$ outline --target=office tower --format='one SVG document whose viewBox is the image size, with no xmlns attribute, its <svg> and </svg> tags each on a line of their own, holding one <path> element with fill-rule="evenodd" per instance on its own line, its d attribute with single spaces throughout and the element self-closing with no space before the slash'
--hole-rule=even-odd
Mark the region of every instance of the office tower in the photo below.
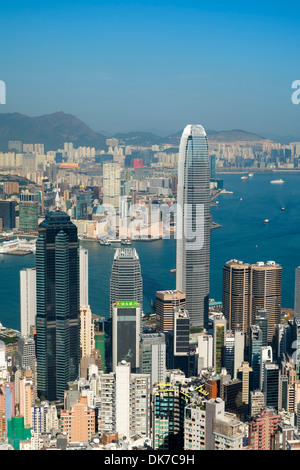
<svg viewBox="0 0 300 470">
<path fill-rule="evenodd" d="M 152 446 L 154 450 L 174 450 L 182 447 L 183 443 L 184 417 L 184 409 L 186 405 L 185 398 L 180 392 L 180 386 L 169 382 L 171 383 L 154 384 L 152 398 Z"/>
<path fill-rule="evenodd" d="M 203 333 L 198 336 L 198 374 L 200 374 L 201 370 L 204 369 L 211 369 L 213 366 L 213 339 L 212 335 L 209 335 L 205 333 Z"/>
<path fill-rule="evenodd" d="M 36 279 L 37 313 L 36 321 L 37 337 L 37 373 L 38 395 L 50 401 L 59 400 L 63 401 L 64 395 L 68 382 L 76 380 L 79 372 L 80 352 L 79 281 L 79 262 L 77 228 L 71 221 L 69 216 L 60 210 L 56 210 L 47 214 L 44 221 L 39 225 L 39 236 L 36 243 Z"/>
<path fill-rule="evenodd" d="M 228 331 L 225 335 L 225 340 L 223 356 L 223 365 L 228 373 L 229 374 L 233 377 L 234 363 L 235 341 L 235 335 L 230 331 Z"/>
<path fill-rule="evenodd" d="M 121 300 L 122 301 L 128 300 L 138 302 L 141 313 L 142 315 L 143 307 L 143 282 L 141 274 L 141 268 L 138 254 L 134 248 L 118 248 L 115 253 L 112 267 L 110 283 L 110 312 L 112 315 L 112 305 Z"/>
<path fill-rule="evenodd" d="M 179 369 L 183 371 L 187 377 L 190 375 L 189 372 L 190 346 L 189 348 L 190 318 L 188 312 L 184 308 L 180 307 L 175 307 L 174 312 L 174 332 L 173 337 L 174 341 L 173 344 L 174 366 L 175 369 Z"/>
<path fill-rule="evenodd" d="M 249 336 L 251 320 L 249 309 L 250 283 L 250 264 L 236 260 L 232 260 L 227 262 L 223 268 L 223 312 L 228 322 L 228 329 L 234 332 L 237 328 L 246 334 L 246 338 Z"/>
<path fill-rule="evenodd" d="M 272 438 L 275 434 L 278 428 L 278 424 L 281 418 L 280 417 L 275 410 L 268 408 L 261 410 L 257 415 L 251 416 L 249 420 L 248 443 L 248 448 L 252 450 L 271 450 L 271 442 Z"/>
<path fill-rule="evenodd" d="M 121 164 L 114 162 L 103 162 L 103 185 L 102 189 L 103 197 L 103 205 L 110 205 L 117 209 L 119 206 L 119 200 L 121 192 Z"/>
<path fill-rule="evenodd" d="M 176 290 L 168 290 L 164 291 L 156 291 L 156 331 L 166 333 L 174 331 L 174 307 L 185 307 L 186 303 L 186 297 L 184 293 Z"/>
<path fill-rule="evenodd" d="M 263 390 L 265 398 L 265 405 L 273 408 L 278 411 L 279 397 L 280 373 L 279 367 L 277 364 L 265 362 L 264 367 L 264 381 Z"/>
<path fill-rule="evenodd" d="M 61 410 L 60 421 L 61 419 L 61 430 L 68 438 L 68 442 L 88 442 L 92 437 L 95 433 L 95 410 L 89 407 L 87 401 L 87 397 L 81 397 L 80 401 L 76 403 L 71 406 L 71 410 Z"/>
<path fill-rule="evenodd" d="M 269 344 L 274 343 L 276 331 L 276 326 L 281 322 L 281 313 L 282 267 L 273 261 L 269 261 L 266 263 L 259 262 L 251 266 L 251 284 L 252 288 L 251 297 L 251 303 L 252 317 L 254 317 L 260 309 L 264 309 L 267 311 L 268 323 L 268 340 Z"/>
<path fill-rule="evenodd" d="M 261 350 L 261 354 L 260 373 L 260 387 L 259 385 L 260 390 L 263 390 L 264 388 L 264 382 L 265 364 L 266 362 L 271 363 L 273 362 L 273 351 L 271 346 L 266 346 L 268 347 L 262 347 Z"/>
<path fill-rule="evenodd" d="M 15 209 L 16 203 L 15 201 L 5 200 L 0 200 L 0 231 L 4 231 L 11 230 L 16 227 L 15 226 Z"/>
<path fill-rule="evenodd" d="M 135 373 L 137 373 L 140 365 L 140 357 L 139 345 L 141 330 L 141 310 L 138 301 L 117 301 L 113 307 L 112 312 L 112 368 L 115 373 L 118 362 L 125 361 L 131 364 L 131 370 Z"/>
<path fill-rule="evenodd" d="M 31 369 L 34 373 L 35 371 L 36 360 L 35 353 L 35 341 L 32 337 L 28 338 L 22 336 L 18 336 L 17 349 L 15 353 L 15 364 L 23 369 Z"/>
<path fill-rule="evenodd" d="M 294 306 L 294 317 L 295 319 L 300 320 L 300 266 L 298 266 L 295 271 L 295 287 Z"/>
<path fill-rule="evenodd" d="M 276 346 L 275 348 L 277 359 L 280 362 L 287 354 L 289 350 L 291 342 L 291 330 L 290 325 L 286 324 L 279 324 L 276 328 Z"/>
<path fill-rule="evenodd" d="M 250 391 L 252 387 L 252 375 L 253 371 L 248 362 L 243 362 L 240 368 L 238 369 L 237 374 L 237 378 L 241 380 L 242 382 L 242 395 L 243 417 L 243 422 L 247 416 L 249 416 L 250 393 Z"/>
<path fill-rule="evenodd" d="M 258 309 L 257 313 L 254 318 L 254 323 L 252 324 L 256 325 L 260 328 L 262 336 L 261 338 L 262 342 L 262 346 L 268 346 L 268 314 L 267 310 L 263 309 Z"/>
<path fill-rule="evenodd" d="M 101 364 L 100 369 L 104 372 L 106 372 L 106 354 L 105 356 L 106 350 L 105 344 L 106 340 L 105 321 L 105 319 L 101 317 L 94 321 L 94 329 L 95 349 L 98 351 L 101 358 Z"/>
<path fill-rule="evenodd" d="M 38 202 L 32 201 L 26 202 L 19 202 L 19 230 L 26 233 L 33 232 L 37 232 L 38 228 L 39 206 Z"/>
<path fill-rule="evenodd" d="M 225 318 L 222 314 L 214 316 L 213 323 L 213 330 L 214 352 L 214 368 L 216 373 L 220 373 L 223 366 L 224 350 L 225 343 L 226 327 L 227 322 Z"/>
<path fill-rule="evenodd" d="M 201 125 L 188 125 L 184 130 L 181 138 L 179 150 L 177 195 L 177 231 L 176 236 L 177 240 L 176 257 L 176 289 L 186 294 L 186 307 L 189 313 L 192 327 L 206 327 L 208 321 L 209 299 L 209 275 L 210 253 L 210 160 L 208 152 L 208 143 L 205 131 Z"/>
<path fill-rule="evenodd" d="M 80 246 L 79 251 L 79 255 L 80 277 L 80 306 L 88 306 L 89 304 L 89 291 L 88 278 L 89 280 L 88 273 L 88 250 Z"/>
<path fill-rule="evenodd" d="M 165 335 L 162 333 L 150 333 L 146 334 L 140 334 L 140 373 L 150 375 L 150 382 L 151 388 L 154 383 L 164 383 L 166 379 L 166 346 Z"/>
<path fill-rule="evenodd" d="M 25 337 L 32 335 L 33 328 L 35 330 L 36 320 L 36 268 L 28 268 L 20 271 L 20 315 L 21 335 Z"/>
<path fill-rule="evenodd" d="M 234 350 L 234 360 L 233 379 L 237 378 L 237 371 L 241 366 L 244 361 L 245 338 L 245 334 L 241 331 L 236 330 L 234 334 L 235 339 Z"/>
<path fill-rule="evenodd" d="M 250 360 L 250 364 L 253 370 L 253 380 L 252 389 L 255 390 L 259 388 L 260 384 L 260 375 L 261 353 L 261 349 L 263 346 L 262 336 L 262 332 L 258 325 L 252 325 L 250 329 L 250 346 L 249 350 Z"/>
<path fill-rule="evenodd" d="M 243 385 L 242 380 L 238 379 L 230 379 L 226 376 L 221 378 L 221 397 L 225 403 L 225 410 L 229 413 L 236 414 L 239 419 L 242 419 L 243 415 L 243 403 L 242 399 Z"/>
<path fill-rule="evenodd" d="M 81 357 L 91 357 L 93 352 L 95 349 L 94 325 L 93 316 L 91 310 L 89 306 L 81 305 L 80 308 L 80 337 Z"/>
</svg>

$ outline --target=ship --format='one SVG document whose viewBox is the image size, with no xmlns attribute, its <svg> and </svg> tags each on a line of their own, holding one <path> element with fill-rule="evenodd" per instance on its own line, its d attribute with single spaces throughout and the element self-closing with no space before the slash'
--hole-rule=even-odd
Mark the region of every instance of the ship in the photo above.
<svg viewBox="0 0 300 470">
<path fill-rule="evenodd" d="M 103 240 L 102 238 L 100 241 L 99 239 L 99 244 L 102 245 L 106 246 L 111 245 L 111 242 L 105 239 Z"/>
<path fill-rule="evenodd" d="M 171 269 L 170 272 L 171 274 L 176 273 L 176 269 Z"/>
<path fill-rule="evenodd" d="M 253 177 L 254 174 L 253 173 L 249 173 L 248 177 L 249 175 L 249 177 Z"/>
<path fill-rule="evenodd" d="M 6 240 L 0 244 L 0 254 L 10 253 L 14 251 L 19 250 L 30 253 L 35 253 L 36 251 L 36 240 L 30 240 L 30 241 L 22 239 L 16 238 L 17 239 Z"/>
<path fill-rule="evenodd" d="M 273 184 L 283 184 L 284 182 L 285 181 L 281 179 L 277 179 L 275 180 L 271 180 L 270 183 Z"/>
<path fill-rule="evenodd" d="M 269 222 L 268 218 L 267 220 L 266 218 L 263 223 L 266 224 L 270 223 Z"/>
<path fill-rule="evenodd" d="M 248 178 L 248 176 L 243 176 L 242 175 L 241 180 L 247 180 Z"/>
<path fill-rule="evenodd" d="M 132 243 L 130 239 L 122 239 L 121 242 L 122 245 L 131 245 L 131 243 Z"/>
</svg>

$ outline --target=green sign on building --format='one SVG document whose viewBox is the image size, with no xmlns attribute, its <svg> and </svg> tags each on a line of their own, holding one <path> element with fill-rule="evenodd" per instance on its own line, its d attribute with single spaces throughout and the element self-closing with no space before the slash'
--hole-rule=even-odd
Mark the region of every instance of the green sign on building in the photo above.
<svg viewBox="0 0 300 470">
<path fill-rule="evenodd" d="M 121 301 L 117 301 L 115 304 L 116 307 L 138 307 L 139 305 L 138 301 L 132 300 L 125 300 Z"/>
</svg>

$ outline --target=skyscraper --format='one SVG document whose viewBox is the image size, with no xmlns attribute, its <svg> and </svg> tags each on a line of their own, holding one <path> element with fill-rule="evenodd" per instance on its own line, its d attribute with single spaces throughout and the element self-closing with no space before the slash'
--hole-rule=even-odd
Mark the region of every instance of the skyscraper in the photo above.
<svg viewBox="0 0 300 470">
<path fill-rule="evenodd" d="M 294 308 L 294 318 L 298 320 L 300 320 L 300 266 L 296 268 L 295 273 L 295 289 Z"/>
<path fill-rule="evenodd" d="M 21 335 L 27 337 L 32 333 L 31 328 L 35 328 L 36 320 L 36 268 L 28 268 L 20 271 L 20 315 L 21 331 Z"/>
<path fill-rule="evenodd" d="M 89 298 L 88 293 L 89 295 L 88 276 L 88 250 L 80 246 L 79 250 L 79 254 L 80 276 L 80 306 L 88 306 L 89 304 Z"/>
<path fill-rule="evenodd" d="M 78 376 L 80 356 L 79 278 L 79 262 L 77 228 L 70 220 L 70 216 L 59 210 L 47 213 L 44 221 L 39 226 L 39 236 L 36 243 L 36 278 L 37 318 L 36 322 L 37 332 L 37 387 L 39 396 L 51 401 L 63 400 L 68 381 L 75 381 Z"/>
<path fill-rule="evenodd" d="M 114 162 L 104 162 L 103 165 L 103 205 L 111 205 L 116 208 L 119 208 L 119 200 L 121 192 L 121 164 Z"/>
<path fill-rule="evenodd" d="M 112 315 L 112 306 L 115 302 L 128 300 L 131 301 L 137 301 L 139 305 L 142 314 L 143 296 L 143 283 L 141 273 L 141 268 L 138 254 L 134 248 L 118 248 L 115 253 L 112 268 L 110 284 L 110 312 Z"/>
<path fill-rule="evenodd" d="M 177 200 L 178 204 L 177 213 L 176 289 L 186 294 L 186 307 L 189 313 L 192 326 L 206 327 L 208 320 L 209 294 L 210 233 L 210 162 L 207 137 L 204 128 L 200 125 L 187 125 L 184 130 L 181 139 L 179 150 Z"/>
</svg>

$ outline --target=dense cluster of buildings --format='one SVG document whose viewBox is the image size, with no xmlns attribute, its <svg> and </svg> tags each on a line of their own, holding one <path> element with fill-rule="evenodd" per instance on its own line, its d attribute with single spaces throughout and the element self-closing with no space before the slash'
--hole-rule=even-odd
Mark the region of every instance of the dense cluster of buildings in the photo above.
<svg viewBox="0 0 300 470">
<path fill-rule="evenodd" d="M 7 215 L 2 216 L 2 229 L 8 231 L 16 228 L 5 224 L 14 217 L 15 204 L 19 205 L 19 230 L 36 233 L 36 267 L 20 271 L 20 332 L 12 337 L 3 326 L 0 333 L 0 448 L 22 450 L 59 449 L 160 450 L 173 452 L 203 450 L 294 450 L 300 447 L 300 362 L 299 358 L 300 330 L 300 267 L 296 272 L 294 317 L 282 318 L 281 299 L 282 268 L 274 261 L 251 263 L 229 260 L 223 268 L 223 302 L 212 302 L 209 297 L 211 162 L 205 130 L 199 125 L 189 125 L 184 130 L 179 148 L 178 177 L 160 177 L 156 183 L 171 191 L 176 179 L 176 200 L 184 210 L 178 214 L 177 231 L 176 289 L 156 291 L 154 327 L 148 328 L 143 308 L 143 270 L 137 250 L 130 245 L 116 249 L 110 273 L 110 299 L 105 318 L 95 315 L 89 306 L 88 250 L 80 245 L 80 221 L 97 225 L 107 220 L 101 210 L 106 205 L 116 209 L 116 216 L 122 220 L 120 212 L 130 208 L 119 203 L 123 195 L 130 198 L 132 204 L 136 204 L 142 192 L 132 187 L 132 180 L 122 180 L 126 167 L 122 148 L 114 151 L 114 162 L 102 163 L 103 172 L 101 202 L 94 205 L 94 186 L 74 189 L 75 203 L 70 202 L 68 188 L 58 190 L 44 181 L 41 192 L 18 192 L 19 188 L 3 183 L 3 194 L 18 194 L 20 201 L 5 199 Z M 34 217 L 28 207 L 21 209 L 23 203 L 38 205 L 38 215 L 36 227 L 24 228 Z M 69 144 L 58 158 L 73 154 L 74 163 L 81 158 Z M 81 211 L 82 217 L 73 217 L 73 210 Z M 92 150 L 80 151 L 96 158 Z"/>
</svg>

